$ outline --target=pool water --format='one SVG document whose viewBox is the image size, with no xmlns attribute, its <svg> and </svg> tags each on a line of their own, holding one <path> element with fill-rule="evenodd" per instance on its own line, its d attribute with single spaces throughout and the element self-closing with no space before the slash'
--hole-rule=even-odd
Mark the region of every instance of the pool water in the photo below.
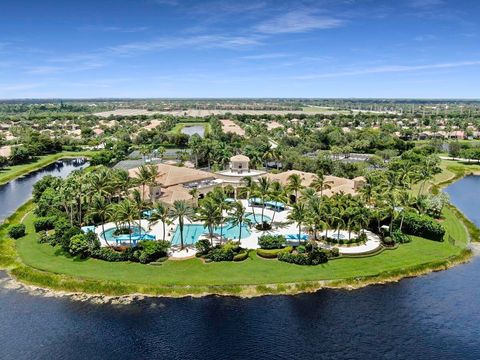
<svg viewBox="0 0 480 360">
<path fill-rule="evenodd" d="M 262 221 L 262 217 L 260 212 L 258 213 L 256 212 L 255 214 L 251 213 L 246 214 L 246 218 L 250 220 L 252 224 L 253 225 L 254 225 L 261 222 Z M 269 216 L 265 215 L 263 217 L 263 221 L 267 222 L 267 223 L 271 222 L 272 219 Z"/>
<path fill-rule="evenodd" d="M 208 234 L 208 228 L 207 228 L 200 224 L 188 224 L 184 225 L 183 234 L 184 245 L 194 245 L 202 234 Z M 221 230 L 220 226 L 212 231 L 216 234 L 222 233 L 223 237 L 230 239 L 238 240 L 240 231 L 240 226 L 232 226 L 226 222 Z M 174 234 L 171 241 L 171 245 L 181 245 L 180 234 L 180 230 L 178 226 L 177 226 Z M 242 239 L 250 236 L 250 232 L 247 225 L 242 225 Z"/>
<path fill-rule="evenodd" d="M 121 242 L 130 241 L 130 234 L 123 234 L 115 236 L 114 233 L 118 228 L 114 227 L 107 230 L 101 235 L 102 239 L 104 238 L 108 241 L 112 241 Z M 154 240 L 151 235 L 147 234 L 147 233 L 144 229 L 137 226 L 131 226 L 132 232 L 131 237 L 132 241 L 137 241 L 142 239 L 147 240 Z"/>
<path fill-rule="evenodd" d="M 348 238 L 344 235 L 345 234 L 339 233 L 341 234 L 337 233 L 335 233 L 330 236 L 332 239 L 339 240 L 344 240 Z"/>
</svg>

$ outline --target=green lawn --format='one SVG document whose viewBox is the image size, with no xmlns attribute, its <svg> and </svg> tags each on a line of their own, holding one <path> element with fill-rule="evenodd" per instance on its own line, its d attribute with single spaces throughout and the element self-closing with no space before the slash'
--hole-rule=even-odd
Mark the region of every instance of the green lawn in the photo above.
<svg viewBox="0 0 480 360">
<path fill-rule="evenodd" d="M 378 255 L 364 258 L 346 258 L 334 260 L 319 266 L 298 266 L 277 261 L 260 259 L 252 252 L 249 259 L 238 263 L 216 263 L 204 264 L 198 259 L 179 261 L 167 261 L 160 266 L 145 265 L 134 263 L 111 263 L 94 259 L 82 260 L 66 257 L 61 251 L 46 244 L 38 244 L 33 228 L 34 215 L 30 214 L 25 219 L 28 235 L 17 241 L 17 250 L 23 263 L 37 269 L 84 279 L 91 279 L 149 286 L 208 286 L 273 284 L 325 280 L 335 280 L 377 275 L 390 271 L 399 271 L 420 265 L 449 259 L 450 257 L 461 253 L 463 247 L 456 247 L 446 242 L 440 243 L 415 237 L 411 243 L 402 245 L 397 250 L 387 250 Z M 453 213 L 448 208 L 445 212 L 446 219 L 444 223 L 450 234 L 463 244 L 467 242 L 467 234 L 461 223 L 453 217 Z"/>
<path fill-rule="evenodd" d="M 17 165 L 9 167 L 4 168 L 0 170 L 0 185 L 4 184 L 16 178 L 46 166 L 62 158 L 74 157 L 81 156 L 88 156 L 92 154 L 92 151 L 83 151 L 81 152 L 62 152 L 38 157 L 35 161 L 25 164 Z"/>
</svg>

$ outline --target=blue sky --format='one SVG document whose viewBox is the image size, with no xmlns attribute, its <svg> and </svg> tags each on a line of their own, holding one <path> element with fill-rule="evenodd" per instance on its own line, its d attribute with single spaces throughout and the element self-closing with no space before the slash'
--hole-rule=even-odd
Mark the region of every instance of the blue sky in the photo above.
<svg viewBox="0 0 480 360">
<path fill-rule="evenodd" d="M 362 0 L 300 1 L 262 0 L 251 1 L 129 0 L 64 1 L 46 0 L 1 0 L 0 5 L 0 98 L 52 97 L 71 98 L 100 97 L 371 97 L 480 98 L 480 0 Z"/>
</svg>

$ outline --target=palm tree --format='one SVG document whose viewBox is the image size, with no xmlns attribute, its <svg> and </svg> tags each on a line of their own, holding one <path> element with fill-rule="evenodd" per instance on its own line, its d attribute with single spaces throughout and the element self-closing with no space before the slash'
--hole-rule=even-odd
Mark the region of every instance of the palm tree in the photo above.
<svg viewBox="0 0 480 360">
<path fill-rule="evenodd" d="M 100 196 L 94 196 L 93 200 L 88 209 L 87 216 L 91 218 L 95 218 L 97 217 L 100 219 L 102 228 L 102 234 L 105 242 L 109 248 L 111 246 L 106 238 L 104 226 L 107 218 L 111 216 L 111 209 L 110 205 L 106 202 L 104 197 Z"/>
<path fill-rule="evenodd" d="M 128 194 L 129 190 L 133 185 L 133 182 L 131 177 L 130 179 L 129 173 L 122 169 L 118 169 L 120 170 L 114 170 L 112 184 L 115 191 L 120 199 L 124 197 Z"/>
<path fill-rule="evenodd" d="M 261 214 L 261 218 L 262 228 L 264 223 L 264 218 L 265 202 L 269 199 L 271 186 L 272 182 L 266 177 L 261 177 L 258 181 L 256 192 L 258 196 L 261 200 L 262 206 Z"/>
<path fill-rule="evenodd" d="M 139 190 L 135 188 L 132 192 L 132 198 L 138 211 L 138 220 L 140 236 L 141 238 L 142 232 L 141 220 L 143 213 L 143 211 L 147 208 L 147 204 L 143 198 L 142 197 Z"/>
<path fill-rule="evenodd" d="M 183 239 L 184 224 L 185 220 L 191 221 L 194 215 L 194 210 L 186 201 L 182 200 L 175 200 L 173 206 L 170 210 L 170 218 L 178 220 L 178 224 L 180 232 L 180 237 L 181 245 L 180 249 L 183 250 L 184 248 L 184 237 Z"/>
<path fill-rule="evenodd" d="M 320 196 L 323 197 L 323 191 L 329 189 L 331 189 L 331 184 L 334 182 L 325 179 L 325 177 L 323 173 L 318 173 L 316 177 L 312 180 L 312 182 L 310 186 L 314 188 L 316 191 L 320 191 Z"/>
<path fill-rule="evenodd" d="M 301 227 L 307 218 L 307 210 L 305 205 L 303 202 L 299 202 L 294 204 L 290 213 L 288 216 L 288 219 L 296 222 L 298 227 L 298 239 L 300 242 L 301 236 Z"/>
<path fill-rule="evenodd" d="M 239 236 L 238 241 L 241 241 L 243 225 L 247 223 L 247 225 L 251 223 L 251 221 L 247 216 L 246 210 L 244 206 L 243 206 L 241 202 L 235 202 L 234 205 L 234 210 L 230 217 L 228 219 L 232 226 L 239 226 Z"/>
<path fill-rule="evenodd" d="M 163 233 L 162 240 L 165 240 L 166 230 L 166 225 L 169 224 L 170 219 L 169 215 L 169 211 L 168 207 L 161 203 L 157 203 L 156 207 L 153 209 L 152 214 L 150 221 L 154 223 L 161 221 L 162 223 Z"/>
<path fill-rule="evenodd" d="M 132 243 L 132 230 L 131 226 L 137 218 L 138 214 L 138 210 L 136 207 L 134 202 L 129 199 L 125 199 L 119 203 L 114 207 L 114 211 L 116 219 L 120 222 L 128 224 L 129 236 L 129 240 L 131 246 Z"/>
<path fill-rule="evenodd" d="M 275 181 L 271 183 L 269 196 L 271 201 L 286 203 L 287 201 L 287 197 L 285 193 L 285 189 L 282 186 L 278 181 Z M 271 219 L 270 226 L 271 227 L 272 227 L 276 213 L 276 211 L 274 211 Z"/>
<path fill-rule="evenodd" d="M 245 188 L 246 188 L 247 192 L 247 201 L 250 201 L 250 197 L 254 194 L 255 194 L 257 187 L 257 185 L 254 180 L 250 177 L 245 177 L 243 178 L 242 179 L 242 183 Z M 255 212 L 255 207 L 252 205 L 251 207 L 254 220 L 257 223 Z"/>
<path fill-rule="evenodd" d="M 298 201 L 298 192 L 303 189 L 302 180 L 299 174 L 293 174 L 288 177 L 288 180 L 287 189 L 295 193 L 295 202 Z"/>
<path fill-rule="evenodd" d="M 212 245 L 213 245 L 213 236 L 214 228 L 220 224 L 222 220 L 222 215 L 219 208 L 216 203 L 211 197 L 207 197 L 201 201 L 199 208 L 197 209 L 198 213 L 196 219 L 202 222 L 204 226 L 208 229 Z"/>
<path fill-rule="evenodd" d="M 141 194 L 143 199 L 145 199 L 145 187 L 146 185 L 151 183 L 151 180 L 152 176 L 150 168 L 146 165 L 141 165 L 138 169 L 136 173 L 139 184 L 142 186 L 142 192 Z"/>
<path fill-rule="evenodd" d="M 223 213 L 226 209 L 227 211 L 229 207 L 227 203 L 227 197 L 225 193 L 223 188 L 219 187 L 215 187 L 213 191 L 209 193 L 209 197 L 214 204 L 215 204 L 218 209 L 220 217 L 220 223 L 219 221 L 220 229 L 220 233 L 221 239 L 223 236 L 223 221 L 224 223 Z"/>
<path fill-rule="evenodd" d="M 323 218 L 323 209 L 324 205 L 320 197 L 316 194 L 307 198 L 307 205 L 308 219 L 313 230 L 314 234 L 314 239 L 317 240 L 317 235 L 318 231 L 324 228 L 327 226 Z"/>
</svg>

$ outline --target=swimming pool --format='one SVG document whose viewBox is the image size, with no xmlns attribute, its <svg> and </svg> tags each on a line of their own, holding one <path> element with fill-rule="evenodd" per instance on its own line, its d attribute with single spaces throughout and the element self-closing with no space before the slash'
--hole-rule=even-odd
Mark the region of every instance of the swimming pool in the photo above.
<svg viewBox="0 0 480 360">
<path fill-rule="evenodd" d="M 252 213 L 248 213 L 246 214 L 246 218 L 250 220 L 252 224 L 253 225 L 254 225 L 261 222 L 262 220 L 261 212 L 259 212 L 254 214 Z M 270 223 L 272 219 L 269 216 L 265 215 L 263 217 L 263 221 L 269 223 Z M 243 238 L 243 235 L 242 236 Z"/>
<path fill-rule="evenodd" d="M 192 245 L 196 243 L 202 234 L 208 234 L 208 228 L 207 228 L 200 224 L 188 224 L 184 226 L 183 233 L 184 245 Z M 236 240 L 239 238 L 240 226 L 232 226 L 227 223 L 223 226 L 223 230 L 219 227 L 214 229 L 213 231 L 216 235 L 222 233 L 223 237 Z M 171 242 L 172 245 L 180 245 L 180 230 L 178 226 L 177 226 L 173 235 Z M 242 239 L 251 235 L 247 225 L 242 225 Z"/>
<path fill-rule="evenodd" d="M 123 242 L 130 242 L 130 234 L 123 234 L 115 236 L 114 233 L 118 228 L 114 227 L 107 230 L 101 234 L 101 238 L 108 241 Z M 132 231 L 131 238 L 132 242 L 135 242 L 139 240 L 155 240 L 155 236 L 147 233 L 144 229 L 137 226 L 131 226 Z"/>
<path fill-rule="evenodd" d="M 348 238 L 343 234 L 341 233 L 335 233 L 330 236 L 330 237 L 335 240 L 344 240 Z"/>
</svg>

